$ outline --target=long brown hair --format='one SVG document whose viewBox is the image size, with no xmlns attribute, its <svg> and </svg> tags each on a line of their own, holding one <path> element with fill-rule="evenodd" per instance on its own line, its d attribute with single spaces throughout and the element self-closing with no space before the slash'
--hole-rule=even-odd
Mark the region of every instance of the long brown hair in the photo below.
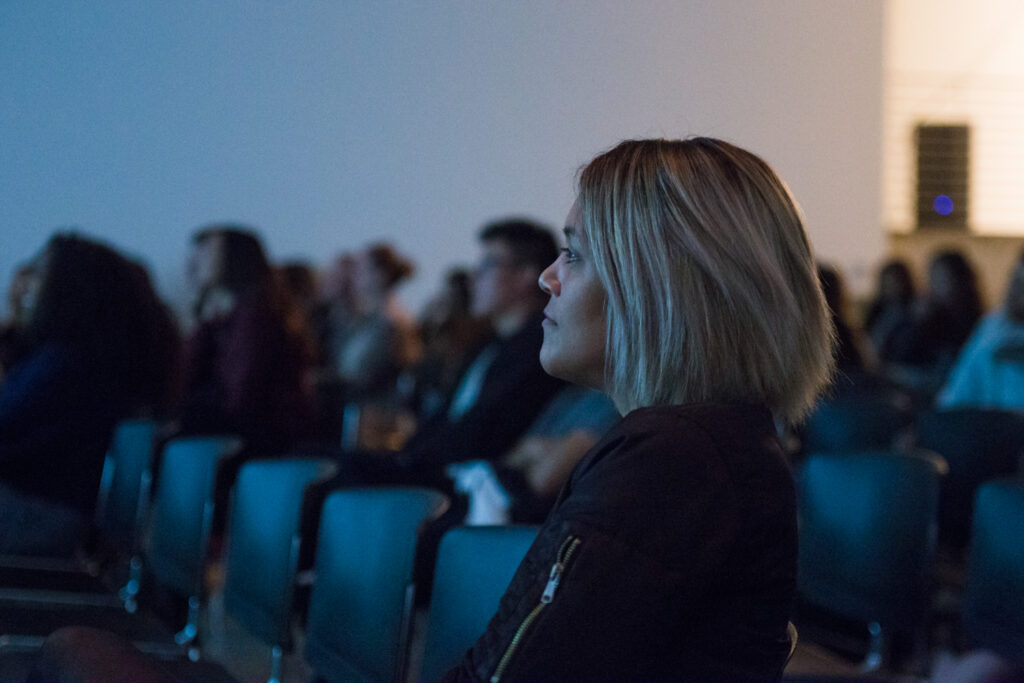
<svg viewBox="0 0 1024 683">
<path fill-rule="evenodd" d="M 307 316 L 287 294 L 279 273 L 272 267 L 259 237 L 256 232 L 244 226 L 235 224 L 216 224 L 203 228 L 194 234 L 193 243 L 198 245 L 215 238 L 221 240 L 220 261 L 218 269 L 219 278 L 214 285 L 223 288 L 241 299 L 257 300 L 279 318 L 287 331 L 289 344 L 297 359 L 304 363 L 311 363 L 316 356 L 314 339 Z M 197 304 L 197 311 L 202 309 L 203 300 L 201 296 Z"/>
<path fill-rule="evenodd" d="M 133 407 L 163 409 L 173 401 L 177 369 L 181 358 L 180 338 L 173 316 L 157 295 L 145 268 L 129 260 L 110 247 L 74 233 L 57 233 L 50 239 L 35 265 L 41 279 L 38 297 L 33 310 L 28 315 L 24 332 L 29 349 L 51 342 L 64 343 L 80 354 L 92 370 L 100 389 L 112 391 Z"/>
</svg>

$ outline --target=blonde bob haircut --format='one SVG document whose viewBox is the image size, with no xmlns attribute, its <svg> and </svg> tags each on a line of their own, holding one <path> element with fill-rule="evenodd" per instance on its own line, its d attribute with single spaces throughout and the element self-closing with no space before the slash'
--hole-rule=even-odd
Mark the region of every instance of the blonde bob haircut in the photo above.
<svg viewBox="0 0 1024 683">
<path fill-rule="evenodd" d="M 709 138 L 625 141 L 587 164 L 579 175 L 579 207 L 598 275 L 607 295 L 606 389 L 622 411 L 647 406 L 716 401 L 764 403 L 779 415 L 794 421 L 803 416 L 829 381 L 833 370 L 834 329 L 818 282 L 813 257 L 797 206 L 782 181 L 762 159 L 729 143 Z"/>
</svg>

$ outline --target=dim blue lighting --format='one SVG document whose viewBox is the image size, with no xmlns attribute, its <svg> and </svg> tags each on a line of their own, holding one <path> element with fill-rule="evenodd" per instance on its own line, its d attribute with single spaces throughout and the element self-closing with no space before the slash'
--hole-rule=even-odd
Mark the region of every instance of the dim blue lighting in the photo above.
<svg viewBox="0 0 1024 683">
<path fill-rule="evenodd" d="M 952 199 L 945 195 L 938 195 L 933 202 L 933 207 L 936 212 L 941 215 L 950 215 L 954 209 L 954 205 Z"/>
</svg>

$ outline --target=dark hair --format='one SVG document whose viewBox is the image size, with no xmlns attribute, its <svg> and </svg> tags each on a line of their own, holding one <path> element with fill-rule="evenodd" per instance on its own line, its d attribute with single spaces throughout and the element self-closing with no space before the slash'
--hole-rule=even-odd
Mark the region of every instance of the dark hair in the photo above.
<svg viewBox="0 0 1024 683">
<path fill-rule="evenodd" d="M 218 285 L 235 294 L 244 294 L 269 289 L 274 278 L 272 269 L 259 238 L 255 232 L 244 226 L 231 224 L 220 224 L 205 227 L 194 234 L 192 243 L 200 245 L 215 237 L 220 239 L 222 246 Z"/>
<path fill-rule="evenodd" d="M 481 242 L 500 241 L 509 247 L 518 263 L 536 268 L 539 274 L 558 257 L 558 248 L 551 230 L 542 224 L 526 219 L 515 218 L 492 222 L 484 226 L 479 235 Z"/>
<path fill-rule="evenodd" d="M 197 231 L 193 237 L 193 243 L 199 245 L 214 237 L 221 238 L 221 259 L 217 285 L 242 298 L 259 301 L 274 315 L 278 317 L 287 332 L 288 342 L 296 356 L 308 360 L 315 356 L 313 338 L 306 315 L 287 294 L 281 279 L 271 266 L 257 233 L 248 227 L 236 224 L 215 224 Z M 196 312 L 202 309 L 203 301 L 201 296 L 196 305 Z"/>
<path fill-rule="evenodd" d="M 883 282 L 888 278 L 893 279 L 899 282 L 901 286 L 900 302 L 906 304 L 912 301 L 915 293 L 915 289 L 912 275 L 909 268 L 905 262 L 897 259 L 892 259 L 884 264 L 879 273 L 879 283 Z M 878 291 L 881 297 L 882 292 Z"/>
<path fill-rule="evenodd" d="M 127 259 L 109 247 L 76 234 L 58 233 L 48 241 L 39 262 L 41 281 L 37 303 L 27 322 L 26 337 L 31 348 L 50 342 L 62 342 L 77 349 L 94 373 L 98 391 L 111 391 L 125 402 L 125 408 L 166 408 L 173 399 L 180 352 L 180 337 L 173 317 L 155 293 L 148 274 L 142 266 Z"/>
<path fill-rule="evenodd" d="M 383 274 L 385 289 L 390 289 L 406 278 L 412 275 L 415 270 L 414 264 L 399 254 L 390 244 L 382 243 L 376 243 L 367 248 L 366 253 L 374 268 Z"/>
<path fill-rule="evenodd" d="M 932 259 L 929 266 L 929 272 L 933 272 L 939 268 L 946 270 L 954 282 L 952 290 L 953 299 L 945 303 L 955 309 L 980 314 L 981 306 L 975 271 L 968 260 L 961 252 L 953 250 L 946 250 L 937 253 Z"/>
</svg>

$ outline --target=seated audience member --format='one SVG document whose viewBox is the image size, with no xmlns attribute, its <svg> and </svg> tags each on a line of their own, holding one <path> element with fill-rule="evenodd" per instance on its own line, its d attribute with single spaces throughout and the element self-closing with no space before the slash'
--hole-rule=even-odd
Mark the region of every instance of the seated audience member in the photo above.
<svg viewBox="0 0 1024 683">
<path fill-rule="evenodd" d="M 1022 253 L 1012 272 L 1003 307 L 985 316 L 963 349 L 937 401 L 940 407 L 949 408 L 966 406 L 1024 411 L 1024 253 Z"/>
<path fill-rule="evenodd" d="M 558 253 L 554 238 L 549 229 L 530 221 L 514 219 L 488 224 L 481 233 L 482 258 L 473 283 L 472 313 L 489 321 L 493 332 L 482 340 L 477 351 L 470 356 L 455 385 L 432 416 L 422 421 L 400 451 L 362 449 L 346 451 L 339 458 L 340 472 L 334 481 L 323 489 L 360 484 L 402 484 L 424 486 L 452 492 L 452 483 L 445 472 L 449 464 L 474 460 L 495 460 L 501 458 L 516 442 L 564 383 L 546 374 L 537 359 L 542 339 L 541 321 L 544 298 L 535 283 L 545 264 Z M 450 512 L 448 520 L 465 515 L 457 504 Z"/>
<path fill-rule="evenodd" d="M 145 270 L 103 245 L 73 234 L 61 233 L 53 236 L 25 273 L 13 335 L 18 337 L 16 357 L 12 357 L 0 391 L 0 518 L 0 553 L 69 555 L 82 540 L 93 515 L 105 453 L 117 420 L 166 410 L 173 397 L 179 337 L 173 320 L 154 292 Z"/>
<path fill-rule="evenodd" d="M 356 309 L 353 281 L 355 266 L 355 256 L 349 252 L 339 253 L 325 270 L 320 280 L 318 300 L 314 306 L 312 316 L 313 328 L 319 347 L 324 351 L 324 355 L 318 359 L 318 368 L 322 368 L 330 363 L 325 351 L 331 346 L 331 336 L 334 329 L 346 325 L 350 317 L 354 315 Z"/>
<path fill-rule="evenodd" d="M 317 352 L 314 363 L 314 439 L 324 444 L 337 445 L 342 434 L 342 415 L 344 404 L 340 383 L 337 379 L 330 350 L 333 344 L 334 331 L 346 327 L 355 315 L 355 301 L 353 283 L 355 256 L 349 252 L 343 252 L 336 256 L 322 274 L 316 302 L 311 311 L 310 319 Z"/>
<path fill-rule="evenodd" d="M 276 278 L 282 288 L 283 294 L 287 301 L 286 307 L 296 319 L 295 328 L 304 330 L 305 344 L 311 355 L 309 360 L 314 368 L 318 367 L 322 353 L 314 328 L 319 302 L 319 283 L 316 270 L 304 261 L 290 261 L 274 268 Z"/>
<path fill-rule="evenodd" d="M 829 378 L 832 360 L 830 321 L 799 214 L 784 185 L 764 162 L 744 150 L 711 138 L 628 141 L 592 160 L 581 173 L 578 198 L 567 219 L 567 249 L 539 278 L 548 296 L 540 357 L 547 372 L 608 394 L 624 418 L 583 457 L 512 580 L 484 634 L 445 681 L 592 680 L 780 680 L 791 647 L 787 626 L 796 586 L 796 507 L 794 485 L 774 428 L 773 415 L 796 420 L 808 410 Z M 103 671 L 95 666 L 120 651 L 135 673 L 147 669 L 139 655 L 95 635 L 76 638 L 75 657 L 57 659 L 80 671 Z M 503 277 L 516 277 L 516 261 L 509 259 Z"/>
<path fill-rule="evenodd" d="M 890 377 L 916 394 L 919 399 L 929 403 L 943 383 L 961 348 L 970 335 L 982 312 L 981 303 L 977 288 L 975 272 L 965 257 L 957 251 L 943 251 L 936 255 L 930 263 L 928 289 L 924 296 L 915 303 L 911 322 L 893 339 L 891 347 L 891 361 L 886 371 Z"/>
<path fill-rule="evenodd" d="M 878 286 L 876 296 L 869 306 L 864 326 L 873 347 L 876 358 L 883 365 L 893 360 L 892 342 L 911 321 L 915 290 L 911 273 L 905 262 L 896 259 L 885 262 L 879 273 Z"/>
<path fill-rule="evenodd" d="M 248 454 L 279 455 L 308 432 L 312 417 L 310 378 L 313 346 L 303 316 L 290 305 L 273 273 L 258 238 L 248 230 L 232 226 L 213 226 L 195 234 L 187 271 L 194 298 L 194 314 L 197 325 L 187 343 L 185 394 L 181 418 L 183 433 L 233 433 L 245 438 Z"/>
<path fill-rule="evenodd" d="M 414 264 L 398 254 L 392 246 L 383 243 L 370 246 L 355 256 L 352 274 L 353 307 L 343 321 L 334 327 L 326 351 L 331 361 L 334 377 L 340 382 L 342 402 L 348 403 L 384 405 L 393 408 L 397 401 L 398 377 L 421 356 L 421 344 L 414 321 L 401 307 L 395 296 L 396 288 L 414 272 Z"/>
<path fill-rule="evenodd" d="M 580 174 L 578 198 L 566 221 L 567 249 L 540 277 L 541 288 L 548 294 L 540 359 L 547 372 L 608 394 L 624 417 L 580 461 L 480 639 L 444 680 L 779 680 L 790 650 L 787 626 L 796 586 L 797 535 L 795 489 L 772 418 L 796 419 L 807 411 L 829 379 L 832 363 L 831 324 L 799 213 L 781 181 L 761 159 L 718 139 L 696 139 L 627 141 L 591 161 Z"/>
<path fill-rule="evenodd" d="M 420 424 L 408 442 L 381 468 L 378 457 L 370 456 L 368 475 L 372 479 L 383 478 L 445 489 L 451 488 L 444 467 L 454 462 L 499 458 L 511 447 L 564 383 L 546 374 L 537 359 L 542 339 L 541 321 L 544 299 L 536 287 L 536 279 L 546 263 L 558 252 L 550 230 L 526 220 L 506 220 L 487 225 L 480 234 L 483 255 L 473 283 L 472 314 L 488 318 L 494 331 L 467 364 L 449 396 L 433 416 Z"/>
<path fill-rule="evenodd" d="M 602 393 L 571 384 L 557 394 L 514 447 L 499 461 L 492 463 L 481 461 L 454 464 L 449 471 L 456 479 L 456 488 L 470 496 L 470 516 L 489 513 L 488 520 L 492 523 L 500 518 L 491 515 L 498 514 L 503 523 L 541 524 L 551 509 L 559 492 L 578 461 L 620 417 L 610 399 Z M 479 523 L 470 518 L 466 523 Z M 492 508 L 485 512 L 483 505 Z"/>
<path fill-rule="evenodd" d="M 469 354 L 477 350 L 480 342 L 490 331 L 487 320 L 472 315 L 471 308 L 472 277 L 467 270 L 456 268 L 446 273 L 441 290 L 427 303 L 420 317 L 419 326 L 424 345 L 424 357 L 413 371 L 414 391 L 410 406 L 419 421 L 427 419 L 435 414 L 453 388 Z"/>
<path fill-rule="evenodd" d="M 307 315 L 315 307 L 316 303 L 319 285 L 315 268 L 304 261 L 288 261 L 278 266 L 276 270 L 286 295 L 289 299 L 291 304 Z"/>
</svg>

